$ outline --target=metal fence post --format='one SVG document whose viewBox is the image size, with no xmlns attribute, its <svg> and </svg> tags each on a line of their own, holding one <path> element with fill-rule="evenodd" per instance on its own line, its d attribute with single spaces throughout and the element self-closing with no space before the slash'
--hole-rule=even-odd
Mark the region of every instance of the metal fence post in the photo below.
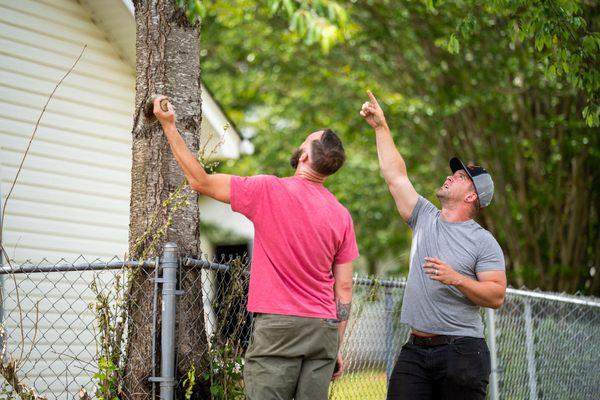
<svg viewBox="0 0 600 400">
<path fill-rule="evenodd" d="M 533 335 L 533 325 L 530 299 L 525 298 L 524 301 L 525 323 L 526 343 L 527 364 L 529 383 L 529 393 L 530 391 L 529 399 L 533 400 L 537 400 L 537 381 L 534 340 Z"/>
<path fill-rule="evenodd" d="M 176 384 L 175 375 L 175 327 L 176 315 L 177 277 L 179 263 L 177 245 L 173 243 L 167 243 L 164 247 L 164 252 L 162 258 L 162 306 L 161 345 L 161 366 L 160 389 L 160 400 L 174 400 L 174 388 Z"/>
<path fill-rule="evenodd" d="M 392 319 L 393 307 L 393 299 L 392 292 L 391 288 L 387 287 L 385 289 L 385 310 L 386 332 L 385 348 L 386 350 L 386 370 L 388 381 L 390 377 L 393 369 L 394 362 L 393 345 L 393 323 Z"/>
<path fill-rule="evenodd" d="M 488 344 L 490 352 L 491 365 L 490 384 L 490 400 L 499 400 L 498 372 L 497 353 L 496 333 L 495 324 L 495 314 L 494 310 L 490 308 L 486 308 L 486 312 L 488 333 Z"/>
</svg>

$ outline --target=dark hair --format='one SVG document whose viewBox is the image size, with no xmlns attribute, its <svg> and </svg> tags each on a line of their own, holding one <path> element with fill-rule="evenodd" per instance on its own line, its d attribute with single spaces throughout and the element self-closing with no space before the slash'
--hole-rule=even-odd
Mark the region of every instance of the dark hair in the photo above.
<svg viewBox="0 0 600 400">
<path fill-rule="evenodd" d="M 326 128 L 319 140 L 314 140 L 311 145 L 311 150 L 312 168 L 318 173 L 324 175 L 332 175 L 341 168 L 345 161 L 345 152 L 341 140 L 333 130 Z"/>
</svg>

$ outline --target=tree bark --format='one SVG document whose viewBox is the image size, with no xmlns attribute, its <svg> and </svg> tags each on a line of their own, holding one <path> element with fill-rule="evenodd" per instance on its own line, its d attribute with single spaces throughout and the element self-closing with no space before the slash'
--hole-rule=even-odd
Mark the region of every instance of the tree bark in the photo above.
<svg viewBox="0 0 600 400">
<path fill-rule="evenodd" d="M 132 259 L 145 259 L 159 255 L 165 242 L 176 242 L 180 256 L 199 256 L 199 211 L 197 195 L 186 186 L 182 188 L 184 177 L 172 154 L 159 123 L 146 119 L 143 111 L 144 105 L 153 94 L 165 94 L 176 110 L 177 127 L 191 151 L 198 152 L 201 114 L 199 50 L 199 25 L 189 23 L 183 11 L 177 8 L 174 0 L 134 0 L 137 42 L 135 111 L 133 130 L 129 254 Z M 127 348 L 127 357 L 123 379 L 125 394 L 132 399 L 151 399 L 152 385 L 147 379 L 155 374 L 159 375 L 160 371 L 152 371 L 153 271 L 139 270 L 131 274 L 131 285 L 128 306 L 130 327 Z M 179 284 L 184 294 L 178 297 L 177 343 L 178 377 L 183 376 L 193 364 L 200 375 L 202 369 L 202 357 L 206 355 L 207 344 L 204 326 L 201 276 L 199 269 L 182 270 Z M 160 344 L 160 318 L 158 318 L 156 344 Z M 155 356 L 156 366 L 160 365 L 160 350 L 158 345 Z"/>
</svg>

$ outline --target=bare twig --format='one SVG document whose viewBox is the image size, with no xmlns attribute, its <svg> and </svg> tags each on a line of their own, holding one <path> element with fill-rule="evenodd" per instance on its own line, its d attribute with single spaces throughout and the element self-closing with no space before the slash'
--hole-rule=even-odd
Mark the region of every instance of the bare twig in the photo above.
<svg viewBox="0 0 600 400">
<path fill-rule="evenodd" d="M 21 353 L 19 358 L 21 358 L 23 353 L 23 348 L 25 343 L 25 339 L 23 323 L 24 319 L 19 290 L 18 289 L 18 283 L 15 274 L 11 274 L 15 288 L 15 293 L 17 302 L 17 306 L 19 313 L 19 319 L 20 323 L 19 324 L 21 339 Z M 13 271 L 13 267 L 9 257 L 3 245 L 0 236 L 0 249 L 4 255 L 6 261 Z M 1 226 L 0 229 L 1 232 Z"/>
<path fill-rule="evenodd" d="M 94 361 L 90 361 L 84 360 L 78 357 L 70 355 L 71 354 L 66 354 L 66 352 L 61 352 L 51 351 L 50 353 L 54 354 L 60 358 L 64 357 L 91 367 L 93 369 L 89 369 L 83 366 L 77 366 L 81 371 L 93 374 L 95 371 L 96 364 Z M 68 369 L 67 372 L 69 372 Z"/>
<path fill-rule="evenodd" d="M 19 359 L 16 364 L 18 370 L 23 364 L 23 363 L 28 361 L 31 355 L 31 354 L 37 343 L 38 328 L 39 322 L 39 304 L 41 300 L 37 300 L 35 307 L 36 313 L 36 318 L 34 326 L 34 335 L 33 339 L 31 343 L 30 349 L 28 353 L 23 360 L 23 358 Z M 23 342 L 22 348 L 25 348 L 24 344 Z"/>
<path fill-rule="evenodd" d="M 12 359 L 5 363 L 4 360 L 4 356 L 6 353 L 6 344 L 4 327 L 0 323 L 0 335 L 3 339 L 2 350 L 1 348 L 2 359 L 0 362 L 0 374 L 13 389 L 16 394 L 23 400 L 46 400 L 46 398 L 40 395 L 32 388 L 23 382 L 18 375 L 18 370 L 16 361 Z"/>
<path fill-rule="evenodd" d="M 8 362 L 8 363 L 0 365 L 0 373 L 12 387 L 19 397 L 23 400 L 47 400 L 46 397 L 42 396 L 34 389 L 30 387 L 25 383 L 21 379 L 18 375 L 15 359 Z"/>
<path fill-rule="evenodd" d="M 2 215 L 0 219 L 0 242 L 2 242 L 2 235 L 4 218 L 7 204 L 9 199 L 16 184 L 24 163 L 36 134 L 41 120 L 50 101 L 58 88 L 64 80 L 73 70 L 81 58 L 87 46 L 87 44 L 83 46 L 83 47 L 79 55 L 71 67 L 64 75 L 59 81 L 54 88 L 47 100 L 39 116 L 35 125 L 34 130 L 31 136 L 26 149 L 21 160 L 21 162 L 3 205 L 2 210 Z"/>
</svg>

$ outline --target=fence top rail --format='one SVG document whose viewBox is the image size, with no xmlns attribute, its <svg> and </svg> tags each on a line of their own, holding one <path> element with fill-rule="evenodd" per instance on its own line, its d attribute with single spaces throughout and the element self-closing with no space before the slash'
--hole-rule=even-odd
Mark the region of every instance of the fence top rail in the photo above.
<svg viewBox="0 0 600 400">
<path fill-rule="evenodd" d="M 507 294 L 522 297 L 547 300 L 593 307 L 600 307 L 600 299 L 592 297 L 588 297 L 564 294 L 560 294 L 545 292 L 517 289 L 511 288 L 507 288 Z M 387 288 L 402 288 L 406 286 L 406 280 L 400 279 L 377 279 L 355 276 L 353 279 L 354 284 L 367 286 L 378 285 Z"/>
<path fill-rule="evenodd" d="M 5 264 L 0 266 L 0 275 L 27 273 L 36 273 L 103 270 L 120 269 L 127 267 L 153 267 L 157 265 L 158 258 L 141 261 L 132 260 L 128 261 L 113 260 L 105 262 L 100 261 L 73 263 L 61 262 L 54 264 L 35 264 L 29 261 L 15 267 Z M 589 297 L 519 289 L 507 288 L 507 294 L 526 298 L 546 300 L 600 308 L 600 299 L 593 297 Z M 389 289 L 396 288 L 405 288 L 406 280 L 397 278 L 381 279 L 365 277 L 354 275 L 353 280 L 354 285 L 367 286 L 378 286 Z M 184 256 L 181 263 L 185 266 L 193 266 L 215 271 L 227 271 L 231 267 L 226 263 L 219 263 Z"/>
<path fill-rule="evenodd" d="M 402 288 L 406 286 L 406 281 L 402 279 L 382 279 L 354 276 L 353 279 L 353 283 L 357 285 L 366 286 L 373 286 L 377 285 L 386 288 Z"/>
<path fill-rule="evenodd" d="M 100 261 L 73 263 L 65 263 L 67 262 L 52 264 L 34 264 L 29 262 L 13 267 L 7 264 L 2 265 L 0 268 L 0 275 L 30 273 L 64 272 L 77 271 L 87 271 L 104 270 L 121 269 L 127 267 L 154 267 L 158 262 L 154 259 L 143 261 L 123 261 L 115 260 L 106 262 Z"/>
<path fill-rule="evenodd" d="M 574 295 L 560 294 L 545 292 L 508 288 L 507 289 L 507 294 L 510 294 L 523 297 L 530 298 L 562 302 L 593 307 L 600 307 L 600 299 L 593 297 L 587 297 Z"/>
<path fill-rule="evenodd" d="M 197 259 L 192 258 L 188 257 L 184 257 L 182 260 L 184 266 L 190 266 L 199 267 L 205 269 L 219 271 L 228 271 L 230 267 L 228 264 L 211 262 L 207 260 Z"/>
</svg>

